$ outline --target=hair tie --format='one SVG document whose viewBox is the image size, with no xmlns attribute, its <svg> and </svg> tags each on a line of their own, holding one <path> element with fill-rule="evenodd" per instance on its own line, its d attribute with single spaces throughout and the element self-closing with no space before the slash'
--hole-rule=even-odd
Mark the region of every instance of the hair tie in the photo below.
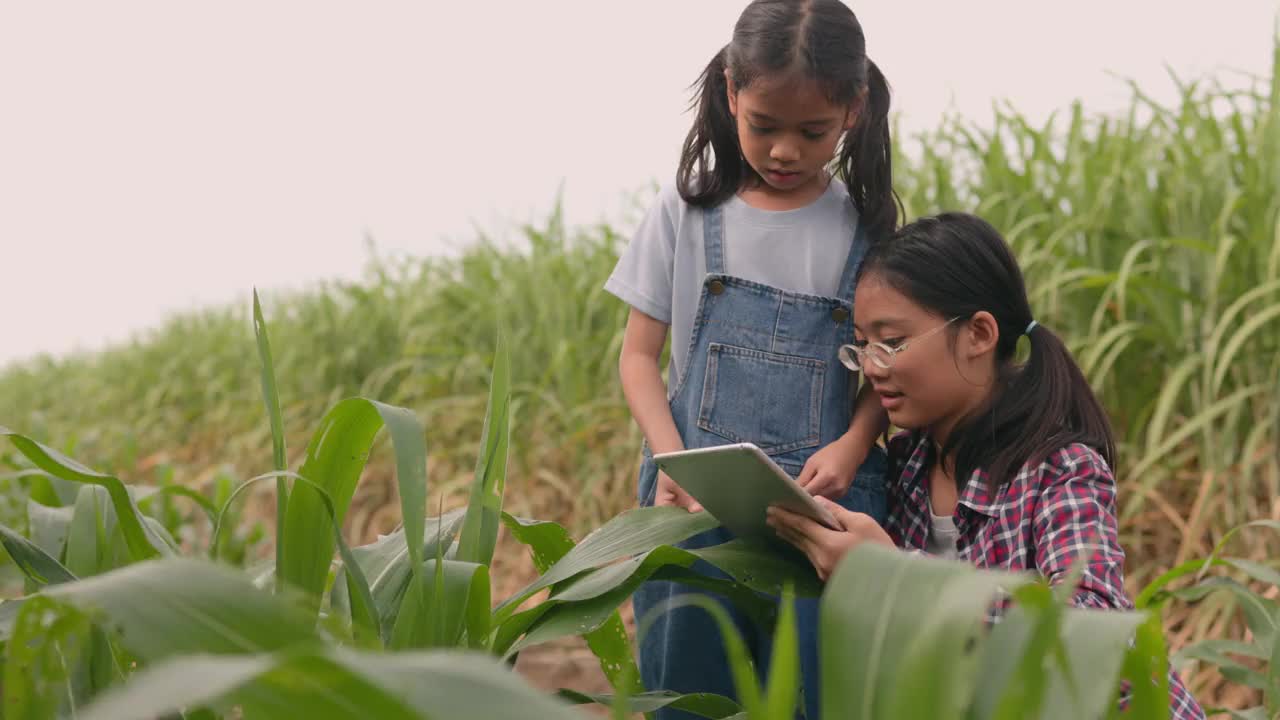
<svg viewBox="0 0 1280 720">
<path fill-rule="evenodd" d="M 1038 325 L 1037 321 L 1033 320 L 1026 326 L 1023 335 L 1029 335 L 1034 328 Z"/>
</svg>

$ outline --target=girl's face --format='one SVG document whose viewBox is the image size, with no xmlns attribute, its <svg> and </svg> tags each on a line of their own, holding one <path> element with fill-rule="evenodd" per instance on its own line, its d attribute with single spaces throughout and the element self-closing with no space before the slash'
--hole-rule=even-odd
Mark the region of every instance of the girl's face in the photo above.
<svg viewBox="0 0 1280 720">
<path fill-rule="evenodd" d="M 883 281 L 882 277 L 873 272 L 859 280 L 855 294 L 854 311 L 855 345 L 861 347 L 877 342 L 902 351 L 891 354 L 889 369 L 882 368 L 865 355 L 861 361 L 862 371 L 879 395 L 892 423 L 903 429 L 928 428 L 936 440 L 942 442 L 957 422 L 982 405 L 990 394 L 995 373 L 994 354 L 999 331 L 994 319 L 987 311 L 953 320 L 925 309 Z"/>
<path fill-rule="evenodd" d="M 737 125 L 740 146 L 748 164 L 764 179 L 764 186 L 759 189 L 772 196 L 807 200 L 817 198 L 825 188 L 826 178 L 824 170 L 834 157 L 840 137 L 855 124 L 855 114 L 850 107 L 832 104 L 813 80 L 785 75 L 759 78 L 740 92 L 730 78 L 728 82 L 728 102 Z"/>
</svg>

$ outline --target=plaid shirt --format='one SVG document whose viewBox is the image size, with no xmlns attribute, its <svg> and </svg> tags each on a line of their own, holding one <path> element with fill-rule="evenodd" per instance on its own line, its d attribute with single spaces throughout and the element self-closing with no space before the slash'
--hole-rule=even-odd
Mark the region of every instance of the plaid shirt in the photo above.
<svg viewBox="0 0 1280 720">
<path fill-rule="evenodd" d="M 977 469 L 959 493 L 954 519 L 959 534 L 957 545 L 959 557 L 979 567 L 1015 571 L 1036 571 L 1054 585 L 1066 580 L 1072 560 L 1082 549 L 1094 548 L 1072 600 L 1077 607 L 1103 609 L 1133 609 L 1123 585 L 1124 552 L 1119 544 L 1115 502 L 1115 482 L 1106 461 L 1093 449 L 1082 444 L 1071 444 L 1051 454 L 1037 466 L 1026 465 L 992 497 L 987 488 L 987 473 Z M 900 548 L 925 551 L 931 526 L 928 478 L 934 455 L 933 444 L 924 433 L 903 432 L 889 440 L 889 467 L 888 517 L 885 529 Z M 1204 719 L 1204 713 L 1174 672 L 1170 671 L 1171 717 L 1176 720 Z"/>
</svg>

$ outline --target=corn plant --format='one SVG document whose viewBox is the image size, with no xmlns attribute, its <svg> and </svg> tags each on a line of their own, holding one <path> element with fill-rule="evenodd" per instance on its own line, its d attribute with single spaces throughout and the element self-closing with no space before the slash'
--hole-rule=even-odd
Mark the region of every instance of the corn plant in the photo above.
<svg viewBox="0 0 1280 720">
<path fill-rule="evenodd" d="M 572 635 L 583 635 L 617 690 L 639 702 L 663 702 L 639 689 L 631 646 L 616 608 L 648 578 L 698 579 L 689 569 L 698 558 L 712 562 L 740 581 L 706 581 L 766 618 L 768 606 L 754 593 L 778 591 L 785 582 L 817 588 L 806 565 L 776 560 L 745 544 L 690 552 L 671 545 L 715 524 L 708 518 L 665 507 L 622 514 L 576 545 L 562 525 L 514 517 L 502 511 L 510 430 L 509 359 L 499 342 L 469 505 L 453 512 L 428 518 L 425 431 L 411 411 L 363 398 L 342 399 L 325 415 L 297 472 L 284 468 L 284 432 L 266 324 L 255 297 L 255 325 L 276 469 L 243 483 L 220 507 L 179 485 L 139 492 L 108 473 L 98 472 L 25 435 L 0 427 L 0 431 L 56 491 L 75 491 L 73 506 L 29 505 L 30 537 L 0 525 L 0 542 L 27 578 L 29 595 L 0 605 L 0 636 L 5 642 L 5 716 L 38 717 L 69 713 L 88 702 L 109 709 L 117 688 L 141 669 L 140 687 L 170 686 L 151 703 L 176 697 L 171 686 L 212 674 L 227 679 L 180 698 L 184 708 L 212 703 L 208 711 L 269 715 L 291 699 L 257 696 L 306 668 L 324 668 L 341 684 L 360 685 L 368 680 L 351 668 L 369 663 L 411 684 L 414 672 L 451 662 L 423 652 L 438 649 L 512 661 L 525 647 Z M 225 546 L 220 540 L 237 501 L 260 482 L 276 481 L 279 508 L 274 562 L 247 572 L 185 557 L 163 524 L 140 507 L 167 494 L 186 495 L 208 510 L 214 527 L 206 552 L 216 561 Z M 370 545 L 351 548 L 339 529 L 376 437 L 385 427 L 395 455 L 404 526 Z M 547 571 L 539 580 L 497 604 L 491 599 L 489 569 L 500 528 L 505 525 Z M 330 690 L 312 699 L 363 714 L 373 707 L 396 707 L 395 692 L 383 683 L 362 703 Z M 501 663 L 463 658 L 457 667 L 474 669 L 480 682 L 519 696 L 528 690 L 494 674 Z M 402 711 L 411 712 L 442 700 L 423 687 L 423 702 Z M 530 608 L 525 602 L 544 589 L 548 597 Z M 292 689 L 315 694 L 314 683 L 301 683 Z M 450 690 L 450 682 L 442 680 L 433 693 Z M 529 707 L 553 707 L 544 698 Z"/>
<path fill-rule="evenodd" d="M 1151 582 L 1138 597 L 1138 606 L 1158 610 L 1172 601 L 1199 602 L 1211 596 L 1224 596 L 1230 599 L 1230 607 L 1243 618 L 1246 631 L 1241 638 L 1217 637 L 1203 639 L 1180 648 L 1174 661 L 1185 665 L 1196 662 L 1215 667 L 1229 682 L 1256 690 L 1262 701 L 1260 705 L 1240 710 L 1226 708 L 1219 710 L 1241 720 L 1266 720 L 1280 717 L 1280 604 L 1275 600 L 1280 587 L 1280 574 L 1272 563 L 1223 555 L 1230 541 L 1244 531 L 1267 530 L 1280 533 L 1280 521 L 1257 520 L 1235 528 L 1224 536 L 1206 558 L 1188 561 L 1168 571 Z M 1178 588 L 1170 587 L 1185 577 L 1193 581 Z"/>
</svg>

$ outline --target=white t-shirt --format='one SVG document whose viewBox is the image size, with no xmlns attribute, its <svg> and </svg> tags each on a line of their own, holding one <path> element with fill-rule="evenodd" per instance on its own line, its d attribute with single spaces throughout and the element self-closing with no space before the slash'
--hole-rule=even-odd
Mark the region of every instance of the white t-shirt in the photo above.
<svg viewBox="0 0 1280 720">
<path fill-rule="evenodd" d="M 803 207 L 785 211 L 770 211 L 752 207 L 736 195 L 723 204 L 723 241 L 725 273 L 789 291 L 829 297 L 835 297 L 857 226 L 857 213 L 842 182 L 833 178 L 820 198 Z M 673 183 L 663 187 L 605 285 L 605 289 L 638 310 L 671 326 L 671 364 L 668 382 L 674 387 L 681 376 L 706 272 L 702 210 L 683 201 Z"/>
<path fill-rule="evenodd" d="M 941 516 L 931 513 L 931 526 L 927 541 L 928 552 L 947 559 L 958 559 L 959 555 L 958 548 L 959 531 L 952 516 Z"/>
</svg>

